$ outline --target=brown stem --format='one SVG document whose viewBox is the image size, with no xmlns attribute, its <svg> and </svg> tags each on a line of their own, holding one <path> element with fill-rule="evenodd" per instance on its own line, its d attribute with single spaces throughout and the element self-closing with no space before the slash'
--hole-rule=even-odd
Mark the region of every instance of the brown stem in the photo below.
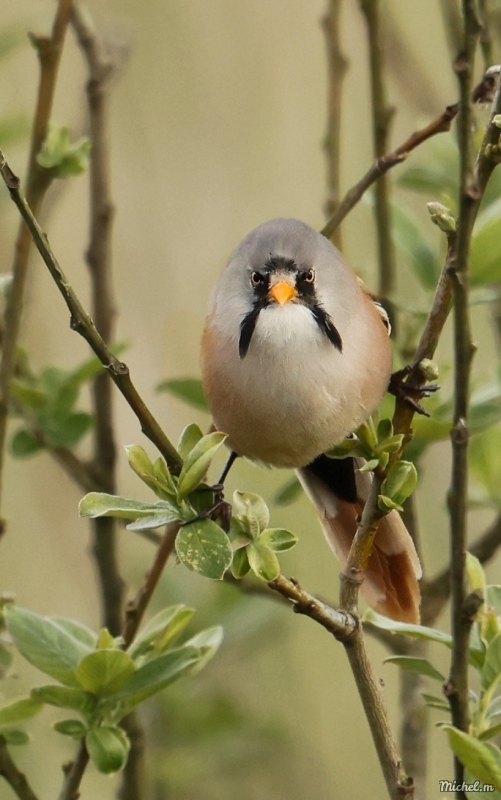
<svg viewBox="0 0 501 800">
<path fill-rule="evenodd" d="M 387 103 L 384 79 L 384 65 L 380 26 L 380 17 L 379 0 L 360 0 L 360 6 L 366 22 L 369 53 L 373 133 L 373 150 L 375 159 L 380 160 L 388 150 L 390 127 L 395 109 Z M 387 176 L 383 174 L 377 182 L 375 189 L 375 213 L 378 248 L 378 267 L 379 278 L 378 295 L 388 305 L 395 287 L 396 261 L 391 232 L 392 227 L 391 220 L 390 190 Z"/>
<path fill-rule="evenodd" d="M 344 77 L 348 67 L 348 62 L 341 50 L 339 30 L 342 0 L 329 0 L 327 12 L 322 21 L 327 48 L 328 80 L 327 113 L 328 111 L 327 130 L 324 146 L 327 163 L 327 179 L 328 197 L 326 203 L 326 212 L 328 217 L 332 216 L 338 208 L 340 200 L 340 161 L 341 139 L 342 97 Z M 335 232 L 334 243 L 341 249 L 341 233 L 339 229 Z"/>
<path fill-rule="evenodd" d="M 115 310 L 112 287 L 111 264 L 111 227 L 114 209 L 111 197 L 108 134 L 108 80 L 113 71 L 113 65 L 106 55 L 104 44 L 94 27 L 91 18 L 82 8 L 74 3 L 71 13 L 71 21 L 77 35 L 78 42 L 86 60 L 89 75 L 87 90 L 92 148 L 90 159 L 90 244 L 86 255 L 91 279 L 91 315 L 106 345 L 110 345 L 114 335 Z M 104 624 L 113 635 L 118 635 L 122 627 L 124 584 L 119 572 L 117 561 L 117 525 L 113 517 L 93 520 L 93 553 L 99 576 L 102 601 L 102 613 Z M 93 463 L 103 476 L 103 491 L 112 494 L 116 493 L 116 446 L 113 427 L 113 407 L 112 386 L 106 373 L 102 372 L 94 380 L 92 388 L 92 401 L 95 423 Z"/>
<path fill-rule="evenodd" d="M 453 426 L 451 433 L 452 449 L 452 473 L 449 493 L 452 623 L 453 645 L 447 689 L 453 725 L 461 730 L 467 731 L 469 722 L 468 697 L 468 648 L 470 631 L 473 619 L 466 609 L 465 557 L 467 545 L 467 500 L 468 478 L 467 453 L 469 434 L 468 424 L 470 372 L 474 349 L 471 337 L 469 310 L 468 284 L 469 254 L 473 224 L 475 219 L 478 190 L 474 184 L 473 161 L 473 115 L 471 101 L 474 59 L 480 29 L 474 0 L 462 0 L 464 32 L 462 50 L 454 62 L 454 67 L 458 80 L 460 97 L 458 119 L 458 139 L 460 162 L 459 210 L 456 249 L 451 271 L 454 300 L 454 403 Z M 455 763 L 455 776 L 458 783 L 462 783 L 465 769 L 457 757 Z M 455 797 L 465 798 L 465 792 L 458 790 Z"/>
<path fill-rule="evenodd" d="M 337 210 L 321 231 L 323 235 L 330 239 L 342 221 L 359 201 L 370 186 L 390 169 L 404 161 L 412 150 L 436 134 L 450 130 L 451 123 L 457 113 L 457 105 L 450 105 L 442 113 L 424 128 L 413 133 L 394 151 L 377 159 L 366 174 L 346 193 Z"/>
<path fill-rule="evenodd" d="M 269 588 L 278 593 L 291 602 L 295 612 L 308 616 L 320 624 L 337 638 L 342 641 L 353 634 L 358 625 L 357 620 L 348 613 L 344 613 L 333 608 L 311 595 L 302 588 L 296 580 L 279 575 L 276 579 L 268 583 Z"/>
<path fill-rule="evenodd" d="M 82 738 L 74 761 L 62 769 L 65 775 L 62 788 L 58 800 L 77 800 L 80 796 L 79 788 L 89 760 L 89 756 L 85 745 L 85 742 Z"/>
<path fill-rule="evenodd" d="M 26 197 L 35 214 L 39 212 L 43 199 L 51 181 L 51 173 L 39 165 L 36 159 L 46 135 L 52 107 L 60 59 L 71 7 L 71 0 L 59 0 L 50 37 L 32 36 L 31 40 L 37 51 L 40 63 L 40 77 L 37 101 L 31 138 L 27 177 Z M 5 328 L 3 333 L 2 354 L 0 365 L 0 494 L 2 482 L 7 421 L 10 401 L 10 383 L 14 373 L 25 287 L 28 273 L 28 266 L 32 239 L 28 227 L 21 221 L 15 248 L 15 253 L 12 271 L 12 281 L 5 309 Z"/>
<path fill-rule="evenodd" d="M 159 546 L 152 566 L 148 572 L 142 586 L 134 599 L 128 603 L 126 610 L 126 619 L 122 633 L 125 649 L 130 646 L 137 632 L 146 609 L 160 578 L 166 563 L 174 549 L 176 536 L 179 530 L 179 523 L 175 522 L 168 525 Z"/>
<path fill-rule="evenodd" d="M 141 430 L 156 446 L 173 472 L 178 473 L 181 467 L 181 458 L 140 396 L 131 380 L 128 367 L 114 356 L 98 332 L 91 318 L 86 312 L 68 281 L 49 245 L 47 238 L 41 229 L 20 189 L 19 179 L 13 173 L 0 150 L 0 172 L 13 200 L 29 228 L 36 245 L 70 312 L 72 328 L 83 336 L 108 372 L 141 424 Z"/>
<path fill-rule="evenodd" d="M 5 738 L 0 735 L 0 774 L 5 780 L 20 800 L 38 800 L 37 796 L 32 789 L 25 775 L 17 767 L 10 754 Z"/>
</svg>

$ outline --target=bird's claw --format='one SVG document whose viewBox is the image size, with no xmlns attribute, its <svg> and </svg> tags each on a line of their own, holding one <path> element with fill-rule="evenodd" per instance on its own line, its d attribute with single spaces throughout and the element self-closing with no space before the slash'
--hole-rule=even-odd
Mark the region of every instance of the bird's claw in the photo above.
<svg viewBox="0 0 501 800">
<path fill-rule="evenodd" d="M 415 368 L 419 366 L 419 362 L 415 362 L 406 366 L 392 374 L 389 382 L 388 391 L 411 408 L 415 412 L 425 416 L 431 416 L 418 400 L 428 397 L 433 393 L 440 389 L 440 384 L 428 384 L 422 385 L 418 382 L 410 381 L 405 380 Z"/>
<path fill-rule="evenodd" d="M 213 504 L 193 518 L 183 523 L 181 527 L 197 522 L 209 519 L 218 522 L 225 531 L 228 532 L 230 524 L 232 509 L 232 505 L 224 500 L 224 488 L 223 484 L 219 483 L 212 486 L 203 486 L 198 491 L 205 492 L 209 491 L 213 493 L 214 499 Z"/>
</svg>

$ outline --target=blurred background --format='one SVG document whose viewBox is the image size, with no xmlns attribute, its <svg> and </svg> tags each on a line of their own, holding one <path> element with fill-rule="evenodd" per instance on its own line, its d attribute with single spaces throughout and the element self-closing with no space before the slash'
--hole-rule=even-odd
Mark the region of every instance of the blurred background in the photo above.
<svg viewBox="0 0 501 800">
<path fill-rule="evenodd" d="M 321 21 L 327 10 L 327 0 L 241 0 L 238 4 L 225 0 L 87 0 L 98 26 L 125 58 L 111 98 L 112 189 L 117 208 L 113 241 L 116 302 L 120 312 L 117 339 L 129 346 L 123 356 L 140 391 L 173 441 L 191 420 L 207 428 L 209 417 L 154 389 L 162 379 L 199 376 L 199 342 L 210 289 L 230 252 L 248 230 L 275 216 L 294 216 L 319 229 L 325 223 L 326 182 L 327 60 Z M 177 683 L 144 708 L 151 800 L 223 800 L 239 796 L 241 800 L 355 798 L 386 796 L 369 732 L 342 647 L 311 621 L 294 615 L 275 598 L 251 597 L 170 564 L 155 595 L 152 611 L 175 601 L 196 607 L 195 628 L 222 623 L 226 638 L 218 655 L 198 678 Z M 88 523 L 76 515 L 81 492 L 47 454 L 8 460 L 4 511 L 9 527 L 1 543 L 0 588 L 13 593 L 21 605 L 41 613 L 70 615 L 97 629 L 99 625 L 96 579 L 89 553 Z M 387 0 L 382 4 L 389 99 L 397 109 L 392 132 L 393 147 L 457 99 L 440 2 L 436 0 Z M 17 119 L 18 134 L 2 144 L 13 170 L 25 173 L 29 124 L 36 98 L 39 65 L 25 32 L 49 32 L 55 8 L 52 0 L 3 0 L 0 26 L 20 34 L 20 42 L 0 63 L 0 119 Z M 341 17 L 342 49 L 349 63 L 343 94 L 341 180 L 345 191 L 371 166 L 372 158 L 370 102 L 366 32 L 358 3 L 345 1 Z M 21 338 L 37 370 L 51 364 L 68 369 L 88 357 L 87 345 L 70 330 L 67 310 L 39 257 L 33 256 Z M 83 258 L 88 236 L 88 183 L 86 175 L 52 186 L 43 213 L 43 223 L 57 256 L 81 299 L 88 305 L 90 288 Z M 305 498 L 286 506 L 273 506 L 273 524 L 294 530 L 300 544 L 280 559 L 285 573 L 296 576 L 309 591 L 336 602 L 339 567 Z M 445 498 L 449 480 L 449 445 L 445 442 L 430 446 L 422 463 L 418 498 L 424 553 L 429 574 L 434 574 L 447 561 L 448 527 Z M 15 755 L 43 797 L 55 797 L 61 785 L 60 764 L 73 756 L 73 742 L 46 729 L 50 711 L 29 725 L 34 741 Z M 66 38 L 54 110 L 55 121 L 71 127 L 76 137 L 86 132 L 85 68 L 71 29 Z M 377 286 L 375 233 L 370 202 L 361 202 L 343 226 L 343 250 L 348 261 L 372 288 Z M 269 503 L 291 475 L 238 462 L 229 477 L 228 495 L 236 488 L 259 492 Z M 131 596 L 139 587 L 153 555 L 152 545 L 124 529 L 119 562 Z M 411 254 L 400 251 L 396 302 L 420 315 L 427 310 L 431 295 L 414 276 Z M 395 183 L 394 198 L 426 232 L 425 238 L 440 264 L 441 236 L 427 221 L 425 203 L 442 197 L 418 195 Z M 481 305 L 474 310 L 475 338 L 481 346 L 475 364 L 477 381 L 495 379 L 494 343 Z M 18 218 L 5 192 L 0 192 L 0 272 L 10 271 Z M 384 687 L 393 723 L 398 728 L 398 670 L 382 663 L 386 650 L 369 639 L 371 658 Z M 431 728 L 430 796 L 438 796 L 438 780 L 452 778 L 452 762 L 441 731 Z M 140 443 L 154 456 L 124 400 L 116 393 L 117 440 L 122 444 Z M 414 166 L 453 157 L 453 134 L 445 134 L 410 156 Z M 19 695 L 42 676 L 17 659 L 15 674 L 2 683 L 4 697 Z M 113 797 L 117 778 L 105 778 L 89 768 L 82 786 L 82 799 Z M 149 492 L 128 467 L 124 451 L 120 456 L 120 494 L 147 500 Z M 440 352 L 446 396 L 452 351 L 446 334 Z M 472 535 L 484 529 L 493 512 L 482 510 L 472 515 Z M 12 800 L 14 794 L 1 782 L 0 800 Z M 433 662 L 448 671 L 441 650 Z M 391 173 L 395 182 L 406 164 Z"/>
</svg>

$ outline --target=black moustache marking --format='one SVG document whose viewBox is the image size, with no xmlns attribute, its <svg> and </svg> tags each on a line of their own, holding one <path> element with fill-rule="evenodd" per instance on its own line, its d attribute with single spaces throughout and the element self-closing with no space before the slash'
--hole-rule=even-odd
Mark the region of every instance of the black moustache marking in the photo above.
<svg viewBox="0 0 501 800">
<path fill-rule="evenodd" d="M 243 359 L 247 354 L 255 327 L 260 311 L 270 304 L 267 297 L 263 297 L 254 302 L 252 310 L 244 317 L 240 325 L 239 350 L 240 359 Z"/>
<path fill-rule="evenodd" d="M 339 352 L 342 353 L 343 346 L 341 337 L 328 313 L 319 305 L 311 306 L 311 311 L 320 329 Z"/>
</svg>

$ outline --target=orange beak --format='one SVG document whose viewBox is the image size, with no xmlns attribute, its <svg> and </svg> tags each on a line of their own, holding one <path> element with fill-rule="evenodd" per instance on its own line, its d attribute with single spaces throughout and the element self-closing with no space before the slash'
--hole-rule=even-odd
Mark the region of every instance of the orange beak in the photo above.
<svg viewBox="0 0 501 800">
<path fill-rule="evenodd" d="M 281 305 L 286 303 L 297 295 L 296 289 L 289 283 L 285 281 L 279 281 L 270 288 L 268 295 Z"/>
</svg>

